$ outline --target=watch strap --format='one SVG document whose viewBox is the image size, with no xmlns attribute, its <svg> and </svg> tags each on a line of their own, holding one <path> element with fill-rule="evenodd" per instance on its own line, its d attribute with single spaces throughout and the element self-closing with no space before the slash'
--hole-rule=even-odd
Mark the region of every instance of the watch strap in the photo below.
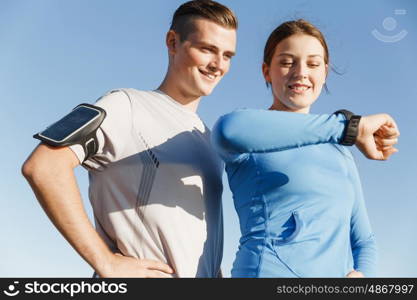
<svg viewBox="0 0 417 300">
<path fill-rule="evenodd" d="M 347 124 L 344 131 L 343 136 L 340 142 L 341 145 L 350 146 L 354 145 L 358 136 L 359 124 L 361 117 L 360 115 L 356 115 L 348 110 L 343 109 L 335 112 L 335 114 L 342 113 L 345 117 L 347 121 Z"/>
</svg>

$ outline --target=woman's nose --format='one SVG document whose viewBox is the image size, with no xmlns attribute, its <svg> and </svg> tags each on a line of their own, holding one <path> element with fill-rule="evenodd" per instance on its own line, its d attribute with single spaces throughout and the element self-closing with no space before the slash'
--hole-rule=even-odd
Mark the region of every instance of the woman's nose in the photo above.
<svg viewBox="0 0 417 300">
<path fill-rule="evenodd" d="M 295 66 L 295 67 L 293 75 L 296 78 L 307 78 L 308 76 L 308 69 L 306 65 L 300 63 Z"/>
</svg>

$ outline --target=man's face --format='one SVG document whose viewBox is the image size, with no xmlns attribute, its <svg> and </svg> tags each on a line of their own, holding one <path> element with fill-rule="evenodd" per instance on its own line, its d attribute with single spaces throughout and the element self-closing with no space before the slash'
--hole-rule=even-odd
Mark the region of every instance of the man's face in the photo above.
<svg viewBox="0 0 417 300">
<path fill-rule="evenodd" d="M 179 41 L 179 36 L 177 33 L 175 50 L 169 52 L 172 54 L 171 67 L 180 91 L 185 97 L 199 97 L 209 95 L 224 75 L 228 72 L 232 58 L 235 52 L 236 44 L 236 30 L 223 27 L 211 21 L 203 19 L 197 19 L 193 21 L 195 30 L 191 31 L 183 42 Z"/>
</svg>

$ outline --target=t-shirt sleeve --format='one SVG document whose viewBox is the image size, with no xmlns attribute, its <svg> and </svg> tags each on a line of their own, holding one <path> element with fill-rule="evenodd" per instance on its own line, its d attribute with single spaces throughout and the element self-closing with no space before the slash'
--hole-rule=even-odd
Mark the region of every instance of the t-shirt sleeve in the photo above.
<svg viewBox="0 0 417 300">
<path fill-rule="evenodd" d="M 82 165 L 88 169 L 100 170 L 104 168 L 110 163 L 121 159 L 126 156 L 125 149 L 126 143 L 131 139 L 133 126 L 132 123 L 132 104 L 128 93 L 123 90 L 112 90 L 97 100 L 94 105 L 101 107 L 106 111 L 106 117 L 100 126 L 97 131 L 98 149 L 97 153 L 85 161 L 84 162 L 85 154 L 83 148 L 79 145 L 73 145 L 69 147 L 76 155 Z"/>
<path fill-rule="evenodd" d="M 214 126 L 212 136 L 212 142 L 215 148 L 223 159 L 227 162 L 238 160 L 240 156 L 250 153 L 261 153 L 281 151 L 298 147 L 323 143 L 339 143 L 342 137 L 345 126 L 347 121 L 342 114 L 322 115 L 296 113 L 290 112 L 246 109 L 236 111 L 223 116 L 218 120 Z"/>
</svg>

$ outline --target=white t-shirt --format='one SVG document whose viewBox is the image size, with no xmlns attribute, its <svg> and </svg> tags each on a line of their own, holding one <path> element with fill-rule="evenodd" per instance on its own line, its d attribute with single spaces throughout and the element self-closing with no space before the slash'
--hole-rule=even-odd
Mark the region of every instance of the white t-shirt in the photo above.
<svg viewBox="0 0 417 300">
<path fill-rule="evenodd" d="M 161 91 L 141 91 L 133 89 L 112 90 L 97 101 L 96 105 L 102 107 L 108 114 L 97 132 L 99 147 L 98 153 L 83 163 L 89 172 L 89 196 L 93 209 L 97 231 L 113 251 L 118 251 L 127 256 L 158 260 L 166 263 L 174 269 L 177 277 L 216 277 L 220 269 L 223 247 L 223 228 L 221 199 L 223 164 L 210 145 L 210 132 L 197 114 L 190 111 Z M 82 163 L 85 155 L 81 146 L 70 146 Z"/>
</svg>

